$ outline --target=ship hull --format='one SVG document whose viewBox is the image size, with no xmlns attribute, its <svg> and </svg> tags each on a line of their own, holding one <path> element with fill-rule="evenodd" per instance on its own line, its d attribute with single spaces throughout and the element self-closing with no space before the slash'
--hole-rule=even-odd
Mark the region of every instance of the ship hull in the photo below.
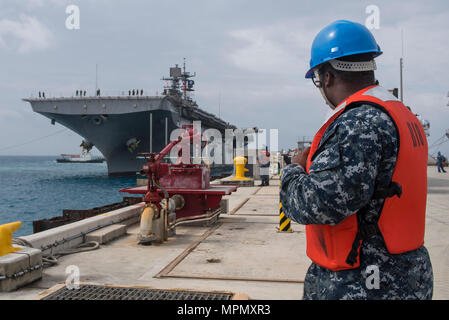
<svg viewBox="0 0 449 320">
<path fill-rule="evenodd" d="M 146 160 L 137 158 L 138 154 L 151 151 L 158 152 L 165 146 L 165 127 L 160 126 L 162 121 L 165 125 L 165 118 L 171 119 L 171 115 L 169 111 L 144 111 L 133 113 L 110 115 L 105 119 L 100 115 L 84 116 L 64 115 L 48 113 L 41 114 L 69 128 L 77 133 L 94 145 L 102 154 L 107 162 L 108 172 L 111 175 L 137 174 Z M 137 146 L 133 151 L 129 151 L 127 143 L 131 139 L 135 139 L 139 142 Z M 153 134 L 150 134 L 150 114 L 153 122 Z M 175 128 L 171 120 L 170 119 L 168 131 L 169 132 Z M 152 141 L 150 149 L 150 135 L 152 135 Z"/>
</svg>

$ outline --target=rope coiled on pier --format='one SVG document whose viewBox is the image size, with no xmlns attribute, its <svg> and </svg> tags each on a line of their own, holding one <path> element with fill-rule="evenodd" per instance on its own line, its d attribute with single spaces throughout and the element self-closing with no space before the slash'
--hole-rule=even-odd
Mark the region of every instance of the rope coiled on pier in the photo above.
<svg viewBox="0 0 449 320">
<path fill-rule="evenodd" d="M 54 254 L 42 254 L 43 267 L 47 267 L 52 266 L 58 264 L 58 259 L 62 256 L 81 252 L 85 252 L 95 250 L 99 248 L 100 244 L 95 241 L 85 242 L 80 244 L 75 247 L 59 251 Z M 12 241 L 13 244 L 24 246 L 28 247 L 33 248 L 32 244 L 24 239 L 20 238 L 13 238 Z"/>
</svg>

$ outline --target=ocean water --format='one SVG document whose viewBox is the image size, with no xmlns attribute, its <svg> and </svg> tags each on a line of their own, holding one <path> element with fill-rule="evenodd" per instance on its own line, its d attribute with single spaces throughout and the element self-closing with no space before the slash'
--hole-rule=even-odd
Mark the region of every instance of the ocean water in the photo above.
<svg viewBox="0 0 449 320">
<path fill-rule="evenodd" d="M 117 191 L 122 188 L 129 187 L 136 185 L 136 178 L 131 176 L 125 177 L 108 177 L 106 163 L 93 164 L 56 163 L 57 156 L 0 156 L 0 225 L 11 222 L 20 221 L 24 224 L 14 233 L 14 237 L 33 234 L 32 221 L 61 216 L 63 209 L 88 209 L 116 202 L 120 202 L 124 196 L 131 196 Z"/>
</svg>

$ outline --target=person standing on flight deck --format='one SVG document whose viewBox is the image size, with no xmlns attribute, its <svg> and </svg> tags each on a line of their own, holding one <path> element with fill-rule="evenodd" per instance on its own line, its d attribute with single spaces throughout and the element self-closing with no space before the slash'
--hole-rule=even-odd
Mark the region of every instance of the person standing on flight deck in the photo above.
<svg viewBox="0 0 449 320">
<path fill-rule="evenodd" d="M 374 59 L 382 53 L 374 37 L 366 27 L 358 23 L 341 20 L 332 23 L 319 32 L 312 45 L 310 67 L 305 78 L 311 78 L 326 102 L 334 111 L 316 135 L 311 147 L 294 156 L 291 164 L 285 167 L 282 174 L 280 197 L 285 214 L 291 219 L 306 226 L 307 254 L 312 261 L 305 278 L 303 299 L 431 299 L 433 292 L 433 272 L 427 249 L 423 246 L 427 189 L 427 141 L 420 122 L 407 108 L 385 89 L 379 86 L 374 76 L 376 65 Z"/>
</svg>

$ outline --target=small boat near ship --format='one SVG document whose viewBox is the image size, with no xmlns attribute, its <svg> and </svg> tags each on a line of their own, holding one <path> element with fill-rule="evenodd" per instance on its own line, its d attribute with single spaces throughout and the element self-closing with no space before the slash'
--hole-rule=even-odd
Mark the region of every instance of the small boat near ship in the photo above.
<svg viewBox="0 0 449 320">
<path fill-rule="evenodd" d="M 79 154 L 61 154 L 61 158 L 55 160 L 59 163 L 103 163 L 105 159 L 102 157 L 94 157 L 89 153 L 83 153 Z"/>
</svg>

